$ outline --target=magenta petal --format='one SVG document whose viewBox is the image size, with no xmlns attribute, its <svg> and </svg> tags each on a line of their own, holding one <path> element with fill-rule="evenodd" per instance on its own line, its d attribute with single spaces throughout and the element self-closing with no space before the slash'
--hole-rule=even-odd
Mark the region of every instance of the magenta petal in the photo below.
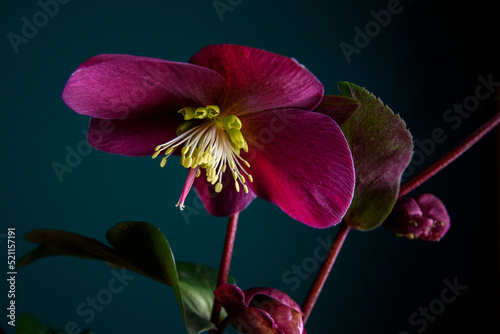
<svg viewBox="0 0 500 334">
<path fill-rule="evenodd" d="M 281 291 L 271 288 L 253 288 L 244 292 L 236 286 L 227 284 L 223 284 L 216 289 L 214 293 L 216 300 L 220 302 L 227 311 L 231 324 L 240 331 L 244 333 L 299 334 L 305 333 L 302 318 L 303 314 L 297 304 L 287 295 Z"/>
<path fill-rule="evenodd" d="M 273 288 L 263 287 L 258 287 L 254 288 L 250 288 L 244 292 L 245 298 L 247 302 L 246 306 L 249 306 L 249 302 L 257 295 L 265 295 L 294 310 L 301 314 L 303 314 L 301 309 L 299 305 L 289 296 L 283 292 L 279 290 Z"/>
<path fill-rule="evenodd" d="M 157 117 L 128 119 L 119 119 L 111 120 L 107 119 L 91 118 L 87 139 L 90 145 L 100 150 L 105 152 L 130 156 L 141 156 L 152 155 L 156 146 L 164 143 L 172 139 L 177 135 L 175 133 L 179 120 L 178 114 L 165 114 Z"/>
<path fill-rule="evenodd" d="M 242 131 L 249 146 L 249 153 L 242 156 L 252 165 L 246 170 L 253 175 L 254 182 L 247 184 L 258 196 L 275 204 L 292 217 L 310 226 L 318 228 L 327 228 L 340 222 L 351 202 L 354 189 L 354 171 L 352 158 L 346 139 L 337 124 L 326 115 L 294 109 L 283 109 L 279 111 L 268 111 L 254 114 L 244 118 Z"/>
<path fill-rule="evenodd" d="M 238 193 L 234 185 L 234 180 L 229 168 L 222 175 L 222 181 L 223 187 L 220 193 L 215 192 L 214 187 L 215 186 L 207 182 L 204 171 L 202 173 L 194 182 L 194 186 L 208 213 L 215 216 L 224 217 L 231 216 L 245 209 L 252 201 L 256 196 L 250 188 L 249 193 L 245 193 L 242 189 Z"/>
<path fill-rule="evenodd" d="M 227 284 L 223 284 L 214 291 L 215 299 L 220 302 L 227 312 L 231 323 L 236 329 L 244 333 L 280 334 L 282 334 L 282 332 L 275 328 L 274 322 L 270 315 L 265 312 L 254 307 L 249 308 L 246 306 L 244 294 L 237 286 Z"/>
<path fill-rule="evenodd" d="M 269 314 L 274 321 L 278 329 L 288 334 L 302 334 L 304 329 L 303 321 L 302 320 L 303 314 L 300 308 L 295 301 L 286 294 L 279 290 L 271 288 L 253 288 L 245 291 L 245 299 L 248 304 L 247 306 L 252 306 L 262 310 Z"/>
<path fill-rule="evenodd" d="M 243 291 L 238 287 L 233 285 L 227 284 L 222 284 L 214 291 L 215 299 L 220 302 L 224 304 L 228 309 L 237 309 L 241 310 L 245 304 L 245 296 Z"/>
<path fill-rule="evenodd" d="M 226 95 L 221 107 L 222 112 L 236 114 L 253 112 L 268 109 L 284 107 L 292 107 L 310 110 L 314 109 L 322 99 L 323 91 L 323 86 L 312 73 L 294 59 L 251 47 L 226 44 L 206 46 L 197 53 L 190 59 L 190 63 L 210 68 L 221 74 L 227 81 Z"/>
<path fill-rule="evenodd" d="M 107 119 L 145 117 L 160 112 L 175 112 L 180 109 L 188 106 L 197 107 L 216 103 L 219 96 L 224 91 L 225 81 L 223 77 L 214 71 L 195 65 L 151 58 L 126 55 L 99 55 L 89 59 L 76 69 L 69 79 L 63 91 L 63 99 L 69 107 L 81 114 Z"/>
</svg>

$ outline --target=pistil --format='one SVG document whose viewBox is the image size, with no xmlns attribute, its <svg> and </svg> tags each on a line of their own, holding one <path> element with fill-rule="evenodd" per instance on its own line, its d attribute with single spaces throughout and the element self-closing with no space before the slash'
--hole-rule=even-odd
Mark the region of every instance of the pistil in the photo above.
<svg viewBox="0 0 500 334">
<path fill-rule="evenodd" d="M 176 132 L 178 136 L 166 143 L 156 146 L 152 159 L 156 158 L 163 152 L 164 156 L 160 163 L 161 168 L 165 166 L 168 158 L 174 151 L 182 146 L 180 164 L 190 170 L 178 204 L 182 211 L 184 201 L 196 177 L 200 175 L 200 169 L 205 169 L 207 181 L 213 185 L 216 192 L 220 192 L 223 188 L 222 175 L 229 168 L 233 176 L 235 189 L 239 192 L 241 188 L 247 193 L 246 177 L 253 183 L 253 177 L 244 169 L 243 164 L 250 168 L 249 163 L 240 156 L 240 150 L 248 151 L 248 145 L 241 132 L 242 124 L 240 119 L 234 115 L 223 117 L 219 116 L 220 112 L 219 108 L 214 105 L 199 108 L 187 107 L 178 111 L 184 118 L 184 122 L 179 125 Z"/>
</svg>

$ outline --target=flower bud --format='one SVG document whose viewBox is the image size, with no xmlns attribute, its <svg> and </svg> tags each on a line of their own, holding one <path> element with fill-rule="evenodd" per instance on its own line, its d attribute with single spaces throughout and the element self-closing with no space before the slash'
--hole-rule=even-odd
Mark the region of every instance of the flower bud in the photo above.
<svg viewBox="0 0 500 334">
<path fill-rule="evenodd" d="M 276 289 L 270 288 L 252 288 L 244 292 L 236 286 L 227 284 L 223 284 L 216 289 L 214 293 L 216 301 L 220 302 L 227 312 L 231 324 L 239 331 L 243 333 L 305 334 L 304 326 L 302 320 L 303 314 L 299 306 L 286 294 Z"/>
<path fill-rule="evenodd" d="M 419 195 L 416 199 L 408 197 L 399 199 L 392 211 L 382 225 L 398 235 L 402 235 L 411 239 L 416 238 L 428 241 L 438 241 L 446 234 L 450 227 L 450 218 L 445 206 L 436 196 L 427 193 Z"/>
</svg>

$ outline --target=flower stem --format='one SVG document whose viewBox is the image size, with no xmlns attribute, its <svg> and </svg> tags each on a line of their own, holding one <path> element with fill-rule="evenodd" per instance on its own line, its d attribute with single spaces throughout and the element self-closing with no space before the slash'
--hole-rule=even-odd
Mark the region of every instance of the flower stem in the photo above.
<svg viewBox="0 0 500 334">
<path fill-rule="evenodd" d="M 217 287 L 227 282 L 231 261 L 234 245 L 237 228 L 239 213 L 237 213 L 229 218 L 223 252 L 221 260 L 219 272 L 217 280 Z M 217 301 L 214 301 L 214 305 L 212 310 L 211 321 L 218 326 L 219 325 L 221 306 Z M 213 333 L 219 333 L 217 331 Z"/>
<path fill-rule="evenodd" d="M 326 281 L 349 231 L 350 227 L 346 223 L 342 222 L 340 225 L 340 228 L 333 242 L 329 251 L 326 259 L 323 263 L 318 274 L 315 279 L 306 298 L 302 307 L 302 310 L 304 314 L 303 319 L 304 324 L 305 324 L 309 316 Z"/>
<path fill-rule="evenodd" d="M 477 130 L 449 152 L 442 157 L 437 161 L 401 186 L 399 197 L 401 197 L 413 190 L 445 167 L 476 143 L 500 123 L 500 112 L 497 112 L 496 114 Z"/>
</svg>

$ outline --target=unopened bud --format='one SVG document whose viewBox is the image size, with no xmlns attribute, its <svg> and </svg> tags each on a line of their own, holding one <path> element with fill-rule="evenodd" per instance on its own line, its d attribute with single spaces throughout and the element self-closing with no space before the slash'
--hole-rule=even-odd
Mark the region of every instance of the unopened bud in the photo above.
<svg viewBox="0 0 500 334">
<path fill-rule="evenodd" d="M 438 241 L 446 234 L 450 227 L 450 218 L 444 204 L 435 196 L 431 194 L 422 194 L 415 199 L 408 197 L 399 199 L 392 211 L 382 225 L 398 235 L 402 235 L 411 239 L 416 238 L 428 241 Z"/>
</svg>

